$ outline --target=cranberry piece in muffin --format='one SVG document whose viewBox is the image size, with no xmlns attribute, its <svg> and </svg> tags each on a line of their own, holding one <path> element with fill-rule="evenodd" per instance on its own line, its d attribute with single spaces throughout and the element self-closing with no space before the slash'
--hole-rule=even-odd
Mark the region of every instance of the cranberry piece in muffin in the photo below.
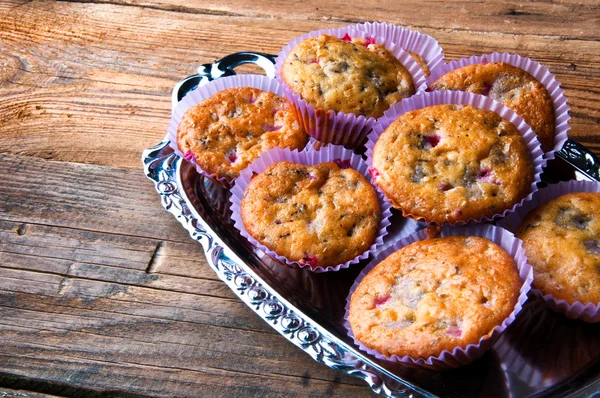
<svg viewBox="0 0 600 398">
<path fill-rule="evenodd" d="M 241 214 L 243 223 L 249 234 L 266 247 L 289 260 L 305 264 L 313 268 L 319 266 L 324 267 L 342 264 L 367 251 L 374 242 L 378 233 L 381 216 L 379 202 L 374 188 L 361 173 L 351 168 L 341 168 L 333 161 L 310 166 L 283 161 L 275 163 L 253 178 L 245 189 L 241 203 Z"/>
<path fill-rule="evenodd" d="M 316 108 L 372 117 L 379 117 L 393 104 L 415 93 L 415 87 L 412 77 L 406 68 L 383 45 L 375 44 L 373 40 L 346 37 L 342 39 L 324 34 L 303 41 L 291 50 L 284 61 L 281 71 L 281 75 L 286 84 L 298 95 Z"/>
<path fill-rule="evenodd" d="M 180 121 L 177 132 L 178 146 L 188 160 L 193 158 L 204 171 L 217 177 L 236 178 L 246 166 L 268 149 L 275 147 L 303 148 L 307 141 L 307 137 L 295 118 L 288 100 L 273 93 L 249 87 L 224 89 L 187 110 Z"/>
<path fill-rule="evenodd" d="M 430 86 L 435 90 L 455 90 L 466 91 L 487 96 L 509 107 L 525 120 L 538 136 L 544 151 L 549 151 L 554 147 L 555 125 L 555 115 L 552 99 L 546 88 L 527 72 L 519 68 L 503 62 L 493 62 L 491 63 L 470 65 L 448 72 Z"/>
<path fill-rule="evenodd" d="M 395 207 L 402 209 L 405 214 L 434 223 L 453 222 L 492 216 L 510 208 L 528 194 L 533 177 L 533 164 L 528 148 L 515 126 L 494 112 L 463 105 L 436 105 L 405 113 L 388 126 L 378 139 L 373 151 L 373 166 L 378 174 L 375 180 Z"/>
<path fill-rule="evenodd" d="M 361 281 L 352 294 L 348 319 L 355 338 L 367 347 L 378 351 L 386 356 L 409 356 L 413 358 L 426 358 L 440 355 L 442 351 L 479 343 L 480 339 L 487 336 L 511 314 L 518 300 L 521 284 L 517 266 L 513 258 L 499 246 L 485 238 L 460 236 L 422 240 L 406 246 L 392 254 L 374 267 Z"/>
<path fill-rule="evenodd" d="M 534 270 L 534 280 L 532 286 L 545 294 L 551 294 L 558 300 L 564 300 L 571 304 L 577 301 L 584 303 L 600 303 L 600 193 L 578 192 L 560 196 L 543 204 L 528 214 L 519 227 L 515 235 L 522 239 L 528 259 Z"/>
</svg>

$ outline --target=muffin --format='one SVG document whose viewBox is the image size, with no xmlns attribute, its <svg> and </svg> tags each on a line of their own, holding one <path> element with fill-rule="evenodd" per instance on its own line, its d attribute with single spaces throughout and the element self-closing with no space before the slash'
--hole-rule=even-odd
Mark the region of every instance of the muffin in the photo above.
<svg viewBox="0 0 600 398">
<path fill-rule="evenodd" d="M 380 206 L 375 190 L 363 175 L 349 166 L 346 162 L 327 162 L 310 166 L 284 161 L 273 164 L 252 179 L 244 191 L 241 202 L 241 217 L 248 234 L 271 250 L 293 262 L 323 268 L 344 263 L 367 251 L 376 239 L 381 218 Z"/>
<path fill-rule="evenodd" d="M 430 87 L 434 90 L 455 90 L 466 91 L 487 96 L 507 106 L 521 116 L 537 135 L 544 151 L 549 151 L 554 147 L 555 124 L 555 117 L 553 101 L 546 88 L 527 72 L 522 69 L 503 62 L 493 62 L 485 64 L 475 64 L 462 67 L 449 72 L 437 79 Z"/>
<path fill-rule="evenodd" d="M 249 87 L 223 89 L 211 97 L 188 109 L 183 116 L 177 128 L 177 145 L 187 159 L 193 159 L 206 172 L 220 178 L 234 179 L 245 168 L 262 153 L 274 147 L 304 148 L 308 138 L 296 120 L 287 99 L 273 93 Z"/>
<path fill-rule="evenodd" d="M 329 35 L 324 34 L 301 41 L 289 52 L 281 68 L 281 79 L 300 97 L 316 108 L 376 118 L 381 116 L 393 104 L 416 93 L 412 76 L 399 60 L 382 45 L 374 43 L 373 39 L 351 38 L 347 35 L 342 39 Z"/>
<path fill-rule="evenodd" d="M 480 109 L 470 105 L 435 105 L 405 113 L 389 125 L 379 137 L 373 150 L 372 161 L 376 184 L 381 188 L 394 207 L 401 209 L 405 215 L 435 223 L 464 221 L 489 217 L 509 209 L 528 194 L 534 175 L 532 159 L 526 144 L 515 126 L 494 112 Z"/>
<path fill-rule="evenodd" d="M 478 344 L 481 338 L 490 336 L 496 326 L 500 325 L 513 311 L 518 300 L 521 284 L 518 268 L 513 258 L 499 246 L 487 239 L 473 236 L 452 236 L 418 241 L 396 251 L 374 267 L 359 283 L 350 299 L 348 320 L 355 338 L 368 348 L 376 350 L 387 357 L 395 355 L 399 357 L 426 358 L 440 355 L 444 350 L 451 351 L 457 347 L 465 348 L 468 344 Z"/>
<path fill-rule="evenodd" d="M 516 231 L 516 235 L 523 240 L 523 246 L 534 271 L 533 287 L 541 291 L 544 295 L 551 294 L 557 300 L 564 300 L 571 305 L 576 302 L 587 303 L 600 303 L 600 192 L 576 192 L 560 196 L 543 204 L 528 214 Z"/>
</svg>

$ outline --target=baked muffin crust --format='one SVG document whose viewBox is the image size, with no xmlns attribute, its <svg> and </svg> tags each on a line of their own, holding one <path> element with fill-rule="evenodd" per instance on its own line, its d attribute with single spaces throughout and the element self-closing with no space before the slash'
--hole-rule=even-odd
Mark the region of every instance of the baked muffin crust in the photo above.
<svg viewBox="0 0 600 398">
<path fill-rule="evenodd" d="M 435 90 L 455 90 L 466 91 L 487 96 L 505 105 L 522 117 L 538 136 L 544 151 L 549 151 L 554 147 L 555 125 L 555 114 L 552 99 L 546 88 L 527 72 L 522 69 L 503 62 L 494 62 L 485 64 L 474 64 L 459 68 L 444 75 L 430 86 Z"/>
<path fill-rule="evenodd" d="M 294 149 L 304 147 L 308 138 L 296 120 L 289 103 L 286 99 L 273 93 L 249 87 L 226 89 L 190 108 L 184 114 L 177 129 L 177 140 L 179 148 L 186 157 L 193 157 L 203 170 L 218 177 L 236 178 L 244 168 L 265 151 L 276 146 Z"/>
<path fill-rule="evenodd" d="M 406 68 L 383 46 L 361 38 L 351 38 L 347 36 L 346 40 L 324 34 L 303 41 L 290 51 L 282 66 L 281 75 L 286 84 L 298 95 L 316 108 L 372 117 L 379 117 L 393 104 L 415 93 L 415 87 L 412 77 Z"/>
<path fill-rule="evenodd" d="M 363 278 L 351 297 L 348 321 L 355 337 L 366 346 L 388 356 L 396 355 L 423 358 L 440 355 L 443 350 L 451 351 L 456 347 L 464 348 L 469 344 L 477 344 L 482 337 L 487 336 L 511 314 L 518 300 L 521 283 L 516 264 L 512 257 L 499 246 L 485 238 L 461 236 L 448 237 L 422 240 L 406 246 L 392 254 L 377 265 Z"/>
<path fill-rule="evenodd" d="M 406 50 L 420 67 L 426 77 L 430 77 L 430 71 L 426 61 L 418 54 L 415 52 L 410 51 Z"/>
<path fill-rule="evenodd" d="M 373 151 L 373 164 L 376 181 L 393 205 L 416 218 L 423 218 L 427 221 L 437 223 L 461 221 L 497 214 L 511 207 L 528 194 L 533 177 L 533 166 L 529 150 L 515 126 L 494 112 L 480 109 L 469 105 L 436 105 L 406 113 L 389 125 L 378 139 Z"/>
<path fill-rule="evenodd" d="M 522 239 L 526 254 L 534 270 L 534 280 L 532 286 L 545 294 L 551 294 L 558 300 L 564 300 L 571 304 L 577 301 L 584 303 L 600 303 L 600 193 L 579 192 L 566 194 L 542 204 L 527 215 L 515 234 Z"/>
<path fill-rule="evenodd" d="M 241 214 L 243 223 L 248 233 L 265 246 L 292 261 L 297 261 L 303 264 L 325 267 L 344 263 L 365 252 L 374 242 L 378 232 L 381 216 L 379 202 L 374 188 L 363 175 L 351 168 L 341 168 L 333 161 L 310 166 L 283 161 L 275 163 L 253 178 L 245 189 L 241 203 Z M 343 162 L 339 162 L 342 167 L 349 166 Z"/>
</svg>

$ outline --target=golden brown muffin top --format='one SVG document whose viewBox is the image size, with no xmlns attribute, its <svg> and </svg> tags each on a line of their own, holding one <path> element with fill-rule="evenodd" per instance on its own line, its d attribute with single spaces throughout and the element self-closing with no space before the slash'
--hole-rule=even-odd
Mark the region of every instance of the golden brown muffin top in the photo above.
<svg viewBox="0 0 600 398">
<path fill-rule="evenodd" d="M 193 156 L 203 170 L 218 177 L 236 178 L 242 170 L 268 149 L 275 147 L 303 148 L 307 141 L 307 137 L 295 118 L 288 100 L 273 93 L 249 87 L 225 89 L 187 110 L 180 121 L 177 132 L 178 147 L 186 156 Z"/>
<path fill-rule="evenodd" d="M 376 266 L 363 278 L 351 297 L 349 320 L 354 337 L 366 346 L 388 356 L 409 356 L 413 358 L 426 358 L 440 355 L 443 350 L 451 351 L 456 347 L 464 348 L 469 344 L 477 344 L 482 337 L 487 336 L 511 314 L 518 300 L 521 283 L 516 264 L 512 257 L 499 246 L 484 238 L 460 236 L 453 236 L 419 241 L 404 247 L 392 254 Z"/>
<path fill-rule="evenodd" d="M 297 261 L 314 267 L 318 266 L 325 267 L 344 263 L 365 252 L 374 242 L 378 232 L 381 216 L 379 202 L 374 188 L 361 173 L 351 168 L 341 168 L 333 161 L 310 166 L 283 161 L 273 164 L 252 179 L 246 188 L 241 203 L 241 214 L 244 225 L 249 234 L 262 244 L 291 261 Z M 343 167 L 350 166 L 345 162 L 338 162 Z"/>
<path fill-rule="evenodd" d="M 375 44 L 370 40 L 346 37 L 348 41 L 324 34 L 303 41 L 291 50 L 284 61 L 281 72 L 283 80 L 298 95 L 316 108 L 372 117 L 379 117 L 393 104 L 415 93 L 415 87 L 412 77 L 406 68 L 383 45 Z"/>
<path fill-rule="evenodd" d="M 530 212 L 518 228 L 516 235 L 522 239 L 526 254 L 534 270 L 534 280 L 532 286 L 546 294 L 550 294 L 559 300 L 564 300 L 571 304 L 576 302 L 600 304 L 600 193 L 579 192 L 564 195 L 547 202 Z"/>
<path fill-rule="evenodd" d="M 514 125 L 493 112 L 466 105 L 436 105 L 406 113 L 389 125 L 378 139 L 373 151 L 373 166 L 378 174 L 375 181 L 379 185 L 393 205 L 416 218 L 423 218 L 427 221 L 437 223 L 463 221 L 473 218 L 490 217 L 512 207 L 528 194 L 533 177 L 533 165 L 528 148 Z"/>
<path fill-rule="evenodd" d="M 549 151 L 554 147 L 555 125 L 555 115 L 552 99 L 546 88 L 527 72 L 519 68 L 503 62 L 493 62 L 493 63 L 469 65 L 446 73 L 430 86 L 435 90 L 455 90 L 466 91 L 487 96 L 505 105 L 522 117 L 538 136 L 544 151 Z"/>
</svg>

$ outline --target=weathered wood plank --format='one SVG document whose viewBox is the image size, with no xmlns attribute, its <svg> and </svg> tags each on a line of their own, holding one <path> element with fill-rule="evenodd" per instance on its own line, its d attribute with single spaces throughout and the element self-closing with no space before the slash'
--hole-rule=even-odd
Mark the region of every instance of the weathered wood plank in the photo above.
<svg viewBox="0 0 600 398">
<path fill-rule="evenodd" d="M 178 13 L 226 16 L 230 18 L 249 17 L 258 20 L 286 20 L 290 21 L 307 20 L 317 22 L 330 21 L 348 23 L 354 23 L 375 20 L 387 21 L 418 29 L 422 28 L 504 34 L 547 36 L 562 38 L 580 38 L 588 40 L 597 40 L 600 36 L 597 27 L 598 20 L 594 16 L 600 9 L 597 2 L 587 1 L 536 2 L 528 3 L 509 1 L 450 2 L 441 0 L 396 2 L 388 0 L 377 2 L 353 3 L 351 8 L 344 0 L 335 0 L 324 3 L 312 1 L 302 2 L 294 5 L 294 12 L 290 13 L 290 4 L 284 1 L 260 2 L 247 0 L 210 2 L 174 0 L 109 0 L 105 3 L 156 9 Z M 574 24 L 565 24 L 566 16 Z M 91 0 L 84 2 L 96 3 Z"/>
<path fill-rule="evenodd" d="M 45 359 L 32 356 L 19 355 L 19 361 L 14 361 L 14 357 L 0 354 L 0 361 L 7 361 L 14 366 L 15 373 L 27 372 L 33 369 L 46 374 L 47 379 L 59 383 L 64 380 L 68 380 L 68 389 L 59 385 L 51 386 L 39 381 L 35 383 L 48 390 L 66 390 L 70 396 L 131 396 L 135 397 L 150 396 L 192 397 L 200 396 L 205 397 L 265 397 L 298 396 L 307 397 L 346 396 L 357 397 L 374 396 L 361 386 L 343 385 L 337 382 L 327 382 L 311 379 L 309 371 L 300 378 L 289 380 L 269 379 L 235 371 L 224 375 L 204 377 L 201 372 L 182 369 L 170 369 L 147 366 L 134 367 L 127 363 L 117 363 L 94 361 L 95 368 L 89 369 L 87 365 L 91 361 L 73 357 L 60 357 L 55 360 L 56 366 L 48 368 Z M 9 384 L 16 384 L 16 378 L 13 374 L 5 375 L 0 374 L 0 381 Z M 114 385 L 128 385 L 131 392 L 126 395 L 115 390 Z M 159 379 L 155 380 L 158 373 Z M 26 367 L 21 366 L 25 363 Z"/>
<path fill-rule="evenodd" d="M 175 292 L 158 292 L 152 288 L 125 286 L 115 283 L 85 280 L 76 278 L 72 279 L 69 289 L 61 289 L 61 280 L 50 275 L 28 272 L 0 269 L 2 277 L 0 288 L 2 299 L 1 305 L 14 305 L 18 297 L 22 298 L 19 302 L 22 308 L 57 314 L 66 314 L 75 313 L 84 317 L 94 317 L 108 320 L 118 317 L 127 317 L 169 322 L 173 321 L 189 323 L 197 326 L 206 325 L 274 334 L 275 332 L 251 312 L 239 301 L 226 298 L 193 295 Z M 18 287 L 16 281 L 22 281 Z"/>
<path fill-rule="evenodd" d="M 104 232 L 125 236 L 134 236 L 162 241 L 189 242 L 189 235 L 180 226 L 174 218 L 163 210 L 152 183 L 138 170 L 125 170 L 115 168 L 47 161 L 41 161 L 34 158 L 8 155 L 0 155 L 0 173 L 6 178 L 0 208 L 1 219 L 12 222 L 66 227 L 88 231 Z"/>
<path fill-rule="evenodd" d="M 71 385 L 89 389 L 130 389 L 145 394 L 199 395 L 207 387 L 216 396 L 227 396 L 218 389 L 233 386 L 244 391 L 247 387 L 257 394 L 272 396 L 302 386 L 308 395 L 325 394 L 333 388 L 343 388 L 345 393 L 355 396 L 366 389 L 356 381 L 340 375 L 317 364 L 282 338 L 273 336 L 273 332 L 259 329 L 268 327 L 252 313 L 253 320 L 236 319 L 236 312 L 250 312 L 237 301 L 227 309 L 228 316 L 208 316 L 197 310 L 173 309 L 178 312 L 131 315 L 125 312 L 145 311 L 138 301 L 146 300 L 150 289 L 137 288 L 133 291 L 119 291 L 107 297 L 95 297 L 89 294 L 62 297 L 40 296 L 46 294 L 43 284 L 55 285 L 56 280 L 52 275 L 29 272 L 27 276 L 18 279 L 38 282 L 22 288 L 28 293 L 5 291 L 6 286 L 0 286 L 0 373 L 50 381 L 67 380 Z M 78 378 L 72 375 L 77 372 L 103 377 Z M 172 306 L 162 295 L 155 295 L 154 300 Z M 129 384 L 139 378 L 148 380 L 134 388 Z M 262 327 L 255 330 L 244 329 L 247 324 L 254 325 L 257 321 Z M 200 318 L 191 316 L 192 311 L 200 314 Z M 0 275 L 0 281 L 6 280 L 5 275 Z M 47 368 L 50 359 L 53 368 Z M 211 305 L 207 304 L 206 309 L 210 311 Z"/>
<path fill-rule="evenodd" d="M 56 395 L 52 395 L 42 394 L 34 392 L 23 390 L 15 390 L 4 388 L 0 388 L 0 397 L 5 398 L 56 398 Z"/>
<path fill-rule="evenodd" d="M 39 256 L 42 252 L 45 259 L 60 259 L 132 269 L 143 270 L 147 269 L 157 246 L 157 240 L 124 236 L 104 234 L 91 231 L 86 231 L 75 229 L 67 229 L 41 225 L 9 222 L 0 220 L 0 252 L 4 254 L 16 254 L 32 256 Z M 161 252 L 166 249 L 161 245 Z M 52 271 L 49 269 L 39 269 L 45 271 Z"/>
<path fill-rule="evenodd" d="M 0 376 L 18 379 L 40 380 L 43 385 L 53 386 L 62 381 L 85 391 L 113 389 L 130 392 L 139 380 L 153 380 L 134 389 L 141 394 L 197 395 L 206 390 L 216 396 L 242 391 L 273 397 L 301 387 L 307 394 L 317 396 L 339 389 L 350 395 L 368 391 L 361 383 L 320 366 L 277 334 L 247 307 L 218 279 L 205 260 L 200 245 L 192 241 L 170 214 L 163 211 L 152 185 L 127 195 L 128 186 L 146 180 L 140 173 L 96 166 L 31 159 L 4 154 L 0 166 L 8 177 L 8 192 L 0 203 Z M 120 372 L 124 363 L 130 376 L 108 377 Z M 146 225 L 152 218 L 161 228 L 158 232 Z M 121 223 L 128 218 L 121 213 L 127 213 L 130 220 L 126 229 Z M 118 196 L 110 196 L 113 191 L 124 192 Z M 44 196 L 31 194 L 32 188 Z M 115 172 L 121 177 L 113 180 Z M 49 374 L 50 363 L 54 373 Z"/>
<path fill-rule="evenodd" d="M 571 135 L 600 153 L 600 111 L 597 99 L 600 73 L 594 66 L 600 62 L 600 42 L 585 36 L 598 31 L 594 3 L 528 4 L 520 8 L 509 3 L 490 3 L 468 6 L 463 3 L 443 3 L 449 13 L 423 13 L 423 6 L 416 2 L 399 5 L 343 7 L 335 2 L 317 11 L 310 4 L 299 6 L 299 13 L 286 13 L 284 2 L 267 6 L 248 2 L 241 3 L 241 11 L 232 16 L 234 5 L 177 4 L 139 3 L 134 8 L 126 4 L 60 3 L 34 1 L 0 13 L 0 64 L 6 64 L 0 76 L 0 151 L 60 160 L 138 168 L 141 150 L 161 140 L 168 123 L 171 88 L 177 80 L 192 73 L 198 64 L 212 61 L 229 53 L 245 50 L 275 52 L 291 38 L 312 29 L 342 26 L 357 17 L 413 22 L 408 24 L 436 37 L 445 49 L 449 59 L 490 51 L 508 51 L 530 56 L 548 66 L 563 83 L 569 97 L 573 115 Z M 350 16 L 345 19 L 334 17 L 322 19 L 321 14 L 331 15 L 335 12 Z M 456 15 L 456 29 L 445 15 Z M 506 16 L 501 14 L 513 10 L 517 14 Z M 440 18 L 429 23 L 426 18 Z M 559 34 L 556 29 L 569 30 Z M 553 23 L 559 17 L 562 23 Z"/>
<path fill-rule="evenodd" d="M 187 243 L 182 243 L 116 235 L 84 230 L 4 221 L 0 221 L 0 263 L 10 264 L 13 268 L 32 267 L 36 270 L 47 272 L 53 272 L 66 275 L 73 263 L 141 270 L 151 274 L 155 273 L 213 280 L 218 280 L 213 271 L 208 267 L 200 245 L 187 238 Z M 35 257 L 34 261 L 29 257 Z"/>
</svg>

